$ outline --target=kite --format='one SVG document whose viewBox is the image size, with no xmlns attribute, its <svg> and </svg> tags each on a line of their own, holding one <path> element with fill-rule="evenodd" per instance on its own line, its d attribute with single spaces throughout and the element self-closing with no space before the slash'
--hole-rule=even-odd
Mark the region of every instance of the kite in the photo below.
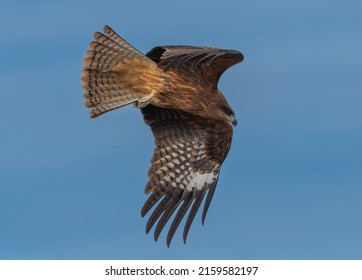
<svg viewBox="0 0 362 280">
<path fill-rule="evenodd" d="M 149 180 L 145 187 L 145 193 L 149 195 L 141 211 L 142 218 L 154 207 L 146 226 L 147 235 L 155 225 L 154 238 L 156 242 L 169 219 L 174 216 L 168 231 L 166 242 L 169 247 L 174 234 L 188 211 L 183 233 L 184 244 L 192 222 L 206 195 L 201 219 L 203 224 L 216 187 L 221 166 L 227 155 L 231 145 L 233 128 L 237 123 L 234 112 L 217 86 L 220 77 L 225 70 L 243 60 L 243 56 L 239 51 L 197 46 L 157 46 L 144 55 L 133 47 L 109 27 L 105 25 L 104 33 L 96 32 L 84 59 L 82 80 L 86 107 L 91 108 L 90 117 L 94 118 L 114 109 L 131 104 L 140 110 L 143 115 L 145 123 L 150 127 L 155 139 L 155 147 L 148 174 Z"/>
</svg>

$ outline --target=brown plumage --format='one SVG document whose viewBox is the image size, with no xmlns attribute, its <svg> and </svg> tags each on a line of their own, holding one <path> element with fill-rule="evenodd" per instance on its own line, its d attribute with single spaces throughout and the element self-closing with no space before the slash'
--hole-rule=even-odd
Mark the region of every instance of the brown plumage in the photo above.
<svg viewBox="0 0 362 280">
<path fill-rule="evenodd" d="M 91 42 L 84 62 L 82 79 L 87 107 L 92 108 L 91 113 L 92 118 L 114 109 L 130 104 L 141 109 L 146 124 L 150 126 L 154 136 L 156 145 L 148 174 L 149 180 L 145 188 L 146 194 L 150 194 L 141 212 L 142 217 L 146 215 L 151 208 L 155 208 L 148 221 L 146 228 L 147 234 L 157 222 L 154 234 L 155 241 L 175 211 L 176 213 L 167 235 L 167 245 L 169 246 L 175 232 L 187 211 L 189 212 L 185 225 L 183 237 L 185 242 L 194 217 L 205 195 L 206 195 L 202 216 L 203 223 L 215 190 L 221 166 L 230 148 L 233 130 L 232 125 L 236 125 L 235 114 L 217 87 L 220 76 L 226 69 L 243 60 L 242 53 L 232 50 L 225 50 L 209 47 L 179 46 L 163 46 L 155 47 L 145 55 L 136 50 L 110 28 L 105 25 L 104 34 L 98 32 L 94 34 L 95 41 Z"/>
</svg>

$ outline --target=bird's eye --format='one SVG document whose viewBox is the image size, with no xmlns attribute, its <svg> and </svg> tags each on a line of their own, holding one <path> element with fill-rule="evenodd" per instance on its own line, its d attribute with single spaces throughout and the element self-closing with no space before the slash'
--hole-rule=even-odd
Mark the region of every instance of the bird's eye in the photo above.
<svg viewBox="0 0 362 280">
<path fill-rule="evenodd" d="M 221 108 L 227 116 L 235 115 L 234 114 L 234 112 L 229 108 L 225 106 L 222 106 Z"/>
</svg>

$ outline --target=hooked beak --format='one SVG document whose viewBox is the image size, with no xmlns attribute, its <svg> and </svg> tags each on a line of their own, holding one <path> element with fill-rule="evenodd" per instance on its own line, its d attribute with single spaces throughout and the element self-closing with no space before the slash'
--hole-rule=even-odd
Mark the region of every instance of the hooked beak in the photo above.
<svg viewBox="0 0 362 280">
<path fill-rule="evenodd" d="M 232 125 L 235 127 L 236 127 L 238 122 L 237 119 L 235 119 L 232 121 Z"/>
<path fill-rule="evenodd" d="M 236 127 L 238 122 L 234 115 L 229 115 L 231 116 L 228 116 L 230 123 L 235 127 Z"/>
</svg>

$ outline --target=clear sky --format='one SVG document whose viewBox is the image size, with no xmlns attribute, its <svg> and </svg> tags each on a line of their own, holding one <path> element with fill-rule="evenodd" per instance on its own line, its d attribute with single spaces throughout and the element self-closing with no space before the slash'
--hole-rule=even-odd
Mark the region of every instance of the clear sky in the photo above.
<svg viewBox="0 0 362 280">
<path fill-rule="evenodd" d="M 362 1 L 311 1 L 194 1 L 2 1 L 0 5 L 0 76 L 1 92 L 0 133 L 0 259 L 362 259 Z M 94 120 L 89 119 L 89 112 L 83 105 L 80 77 L 83 57 L 94 31 L 101 30 L 106 23 L 142 52 L 146 52 L 154 46 L 172 44 L 203 45 L 240 50 L 245 56 L 245 61 L 224 73 L 219 85 L 236 113 L 239 123 L 235 130 L 231 151 L 223 166 L 218 186 L 204 226 L 198 213 L 190 232 L 187 244 L 183 244 L 181 231 L 177 231 L 170 249 L 165 246 L 165 233 L 156 244 L 145 232 L 146 219 L 140 218 L 140 210 L 145 200 L 144 189 L 153 148 L 153 137 L 137 109 L 129 107 L 114 111 Z"/>
</svg>

